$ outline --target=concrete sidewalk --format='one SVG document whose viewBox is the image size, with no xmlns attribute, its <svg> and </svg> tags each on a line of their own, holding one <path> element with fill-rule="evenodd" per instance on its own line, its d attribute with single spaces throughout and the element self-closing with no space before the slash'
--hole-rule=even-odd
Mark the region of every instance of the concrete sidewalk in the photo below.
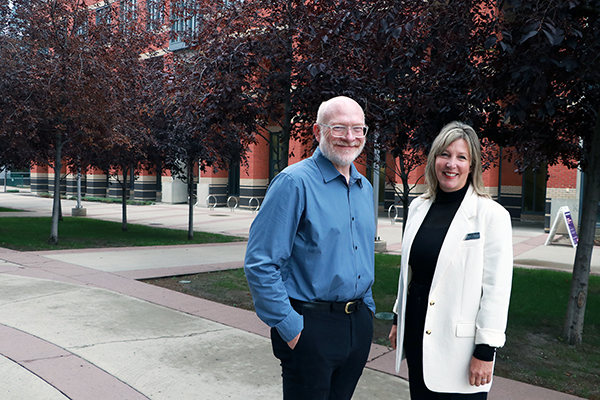
<svg viewBox="0 0 600 400">
<path fill-rule="evenodd" d="M 30 252 L 0 249 L 0 399 L 86 399 L 281 399 L 280 366 L 271 353 L 268 328 L 252 313 L 139 282 L 135 279 L 174 275 L 241 267 L 245 250 L 245 242 L 219 245 L 206 245 Z M 357 389 L 354 399 L 409 399 L 405 369 L 398 376 L 393 372 L 394 354 L 388 347 L 373 345 L 370 360 Z M 515 263 L 561 269 L 572 269 L 574 250 L 566 246 L 543 246 L 546 237 L 541 226 L 523 225 L 513 229 Z M 251 211 L 195 208 L 195 229 L 246 237 L 254 215 Z M 187 205 L 158 204 L 151 206 L 128 206 L 129 223 L 187 229 Z M 489 399 L 576 399 L 568 395 L 496 377 Z M 0 193 L 0 206 L 28 210 L 18 215 L 50 215 L 52 200 L 24 194 Z M 379 222 L 379 236 L 386 241 L 388 252 L 400 252 L 401 225 L 382 218 Z M 88 217 L 121 222 L 121 205 L 84 202 Z M 68 215 L 75 202 L 63 201 L 64 214 Z M 593 270 L 599 272 L 600 263 L 594 257 Z"/>
</svg>

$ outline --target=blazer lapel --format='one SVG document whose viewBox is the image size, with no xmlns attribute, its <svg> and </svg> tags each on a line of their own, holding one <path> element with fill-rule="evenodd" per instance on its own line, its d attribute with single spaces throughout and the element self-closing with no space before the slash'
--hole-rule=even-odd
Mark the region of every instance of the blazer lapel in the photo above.
<svg viewBox="0 0 600 400">
<path fill-rule="evenodd" d="M 453 260 L 455 255 L 459 248 L 468 230 L 469 220 L 476 216 L 477 202 L 477 195 L 470 186 L 454 218 L 451 223 L 440 251 L 431 287 L 432 292 Z"/>
</svg>

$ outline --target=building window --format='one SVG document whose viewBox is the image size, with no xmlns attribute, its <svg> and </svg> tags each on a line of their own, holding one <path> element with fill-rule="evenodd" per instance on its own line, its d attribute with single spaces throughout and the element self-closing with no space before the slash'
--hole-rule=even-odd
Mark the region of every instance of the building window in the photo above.
<svg viewBox="0 0 600 400">
<path fill-rule="evenodd" d="M 224 0 L 223 3 L 223 5 L 225 8 L 233 6 L 240 3 L 243 3 L 243 0 Z"/>
<path fill-rule="evenodd" d="M 173 22 L 172 27 L 172 31 L 178 35 L 170 41 L 169 50 L 173 51 L 188 47 L 185 43 L 185 37 L 192 37 L 197 30 L 200 18 L 197 2 L 193 0 L 181 0 L 173 2 L 172 17 Z"/>
<path fill-rule="evenodd" d="M 164 8 L 160 0 L 147 0 L 146 4 L 147 6 L 147 26 L 149 30 L 155 31 L 160 29 L 164 23 Z"/>
<path fill-rule="evenodd" d="M 229 166 L 228 185 L 228 196 L 232 196 L 239 197 L 240 195 L 240 166 L 238 161 L 231 161 Z"/>
<path fill-rule="evenodd" d="M 99 25 L 103 24 L 110 25 L 111 21 L 111 7 L 107 5 L 108 6 L 101 7 L 96 10 L 96 24 Z"/>
<path fill-rule="evenodd" d="M 136 13 L 136 0 L 120 0 L 119 14 L 120 22 L 122 27 L 128 27 L 131 23 L 135 23 L 137 18 Z"/>
<path fill-rule="evenodd" d="M 523 212 L 528 213 L 545 213 L 546 193 L 547 171 L 547 166 L 544 165 L 535 170 L 528 168 L 523 174 Z"/>
</svg>

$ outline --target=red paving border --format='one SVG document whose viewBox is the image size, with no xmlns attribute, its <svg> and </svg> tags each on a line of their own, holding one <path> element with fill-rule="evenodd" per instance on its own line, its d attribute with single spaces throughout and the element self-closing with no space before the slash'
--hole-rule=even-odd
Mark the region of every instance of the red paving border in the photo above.
<svg viewBox="0 0 600 400">
<path fill-rule="evenodd" d="M 148 398 L 130 386 L 85 360 L 66 350 L 44 340 L 19 330 L 0 324 L 0 354 L 23 367 L 49 384 L 70 399 L 103 400 L 148 400 Z"/>
</svg>

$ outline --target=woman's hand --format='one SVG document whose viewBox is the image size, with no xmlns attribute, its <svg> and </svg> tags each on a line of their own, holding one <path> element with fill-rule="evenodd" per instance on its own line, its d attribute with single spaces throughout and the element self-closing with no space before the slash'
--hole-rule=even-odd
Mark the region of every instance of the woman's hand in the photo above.
<svg viewBox="0 0 600 400">
<path fill-rule="evenodd" d="M 469 370 L 469 381 L 470 385 L 475 386 L 482 386 L 491 383 L 493 372 L 493 361 L 483 361 L 476 358 L 472 357 Z"/>
<path fill-rule="evenodd" d="M 396 349 L 397 337 L 397 325 L 393 324 L 392 327 L 388 337 L 389 337 L 390 343 L 393 349 Z"/>
</svg>

